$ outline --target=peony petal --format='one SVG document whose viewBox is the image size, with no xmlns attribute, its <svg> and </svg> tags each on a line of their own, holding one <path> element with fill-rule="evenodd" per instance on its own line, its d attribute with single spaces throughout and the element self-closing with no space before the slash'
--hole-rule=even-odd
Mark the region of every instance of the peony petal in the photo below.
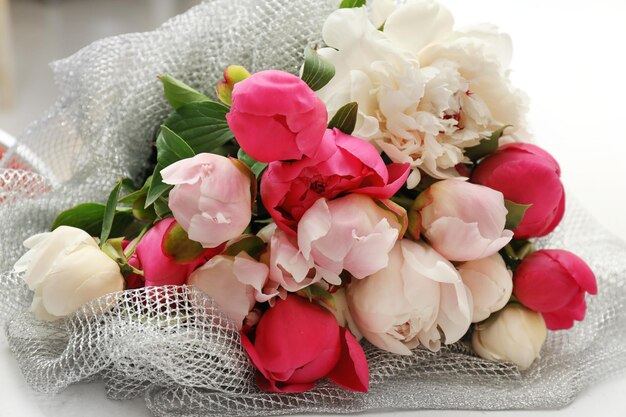
<svg viewBox="0 0 626 417">
<path fill-rule="evenodd" d="M 503 231 L 501 237 L 494 240 L 488 239 L 482 236 L 477 223 L 465 223 L 461 219 L 454 217 L 441 217 L 433 222 L 425 232 L 425 235 L 433 247 L 447 259 L 454 261 L 468 261 L 482 258 L 490 256 L 494 254 L 504 247 L 513 238 L 513 232 L 506 230 Z"/>
<path fill-rule="evenodd" d="M 333 315 L 322 307 L 294 295 L 290 295 L 284 300 L 277 301 L 274 307 L 265 312 L 257 327 L 255 347 L 262 359 L 265 367 L 269 372 L 281 372 L 299 368 L 313 361 L 321 351 L 340 344 L 338 325 Z"/>
<path fill-rule="evenodd" d="M 417 0 L 399 7 L 389 15 L 385 24 L 384 33 L 393 43 L 402 47 L 416 54 L 431 43 L 442 40 L 451 35 L 454 24 L 454 19 L 449 10 L 442 5 L 432 0 Z"/>
<path fill-rule="evenodd" d="M 560 264 L 563 269 L 569 273 L 583 290 L 593 295 L 597 294 L 597 284 L 594 272 L 591 269 L 583 260 L 571 252 L 560 250 L 546 250 L 545 253 L 552 259 Z"/>
<path fill-rule="evenodd" d="M 342 387 L 359 392 L 368 392 L 369 384 L 369 372 L 367 360 L 361 346 L 351 333 L 346 329 L 341 329 L 342 333 L 342 349 L 341 356 L 337 365 L 327 376 L 333 382 Z"/>
<path fill-rule="evenodd" d="M 331 228 L 331 214 L 326 199 L 322 198 L 317 201 L 312 207 L 308 209 L 298 224 L 298 246 L 304 257 L 308 260 L 311 256 L 312 244 L 328 234 Z"/>
</svg>

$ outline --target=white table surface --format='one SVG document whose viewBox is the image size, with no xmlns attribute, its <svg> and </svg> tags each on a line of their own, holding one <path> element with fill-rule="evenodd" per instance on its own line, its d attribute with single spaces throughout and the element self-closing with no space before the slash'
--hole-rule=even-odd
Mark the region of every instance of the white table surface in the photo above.
<svg viewBox="0 0 626 417">
<path fill-rule="evenodd" d="M 626 74 L 625 69 L 626 3 L 619 0 L 571 1 L 562 0 L 511 2 L 499 0 L 443 0 L 454 13 L 460 25 L 481 22 L 493 22 L 512 35 L 515 47 L 512 76 L 518 86 L 526 90 L 532 99 L 530 117 L 536 141 L 556 156 L 562 167 L 564 181 L 571 195 L 575 195 L 607 228 L 626 240 L 626 195 L 622 172 L 623 159 L 626 154 Z M 51 399 L 35 395 L 28 387 L 7 347 L 0 344 L 0 417 L 105 417 L 116 416 L 141 417 L 150 415 L 141 400 L 121 402 L 106 400 L 102 383 L 79 384 Z M 573 404 L 561 410 L 496 412 L 506 416 L 626 416 L 626 375 L 596 384 L 583 392 Z M 472 416 L 488 414 L 484 412 L 448 411 L 420 411 L 419 416 Z M 396 416 L 413 415 L 419 412 L 389 412 L 367 414 L 381 416 Z"/>
</svg>

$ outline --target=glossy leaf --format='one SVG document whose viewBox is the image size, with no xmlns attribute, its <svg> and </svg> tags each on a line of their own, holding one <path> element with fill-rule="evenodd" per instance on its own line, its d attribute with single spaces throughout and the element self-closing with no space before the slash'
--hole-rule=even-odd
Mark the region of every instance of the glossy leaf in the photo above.
<svg viewBox="0 0 626 417">
<path fill-rule="evenodd" d="M 350 135 L 354 130 L 356 125 L 358 112 L 358 103 L 352 102 L 341 107 L 329 122 L 328 127 L 330 129 L 336 128 L 346 134 Z"/>
<path fill-rule="evenodd" d="M 333 64 L 319 56 L 318 53 L 309 47 L 305 51 L 305 61 L 303 69 L 302 78 L 312 90 L 316 91 L 324 87 L 335 76 L 335 69 Z"/>
<path fill-rule="evenodd" d="M 163 75 L 158 77 L 164 86 L 164 95 L 171 106 L 176 109 L 184 105 L 196 102 L 209 101 L 211 100 L 205 95 L 199 92 L 182 82 L 169 75 Z"/>
</svg>

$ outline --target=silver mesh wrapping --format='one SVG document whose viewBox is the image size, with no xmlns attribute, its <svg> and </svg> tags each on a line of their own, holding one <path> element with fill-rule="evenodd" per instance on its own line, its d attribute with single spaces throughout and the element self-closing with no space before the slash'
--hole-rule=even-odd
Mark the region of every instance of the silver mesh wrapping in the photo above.
<svg viewBox="0 0 626 417">
<path fill-rule="evenodd" d="M 456 408 L 479 409 L 546 408 L 565 406 L 587 385 L 626 368 L 626 287 L 626 246 L 597 225 L 577 204 L 570 202 L 563 225 L 537 246 L 570 249 L 588 262 L 597 275 L 600 294 L 588 300 L 587 318 L 572 329 L 550 334 L 539 359 L 529 370 L 520 373 L 514 365 L 487 362 L 473 355 L 462 341 L 436 353 L 417 349 L 412 357 L 395 356 L 364 344 L 371 372 L 371 391 L 367 394 L 354 393 L 323 382 L 310 392 L 299 394 L 274 394 L 259 392 L 254 383 L 254 373 L 232 325 L 204 295 L 188 287 L 145 288 L 106 296 L 64 320 L 50 323 L 36 321 L 28 310 L 32 296 L 11 267 L 24 251 L 21 242 L 32 234 L 45 231 L 59 212 L 83 201 L 103 201 L 119 177 L 138 178 L 146 168 L 154 133 L 169 111 L 156 75 L 168 73 L 203 91 L 210 93 L 227 65 L 240 63 L 252 71 L 273 68 L 297 72 L 305 45 L 316 42 L 325 17 L 337 6 L 335 1 L 226 0 L 206 2 L 149 33 L 122 35 L 97 42 L 71 57 L 52 64 L 60 95 L 52 109 L 39 121 L 32 124 L 5 158 L 17 157 L 30 164 L 37 174 L 0 168 L 0 272 L 0 315 L 6 339 L 26 378 L 36 391 L 55 394 L 73 383 L 96 378 L 105 380 L 109 397 L 122 400 L 144 395 L 148 407 L 157 416 L 267 415 L 312 412 L 343 413 L 382 408 Z"/>
</svg>

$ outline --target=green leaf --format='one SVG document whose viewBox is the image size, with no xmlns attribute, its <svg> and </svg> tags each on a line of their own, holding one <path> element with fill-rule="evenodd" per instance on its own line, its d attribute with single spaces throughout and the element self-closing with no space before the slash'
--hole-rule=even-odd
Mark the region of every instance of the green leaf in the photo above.
<svg viewBox="0 0 626 417">
<path fill-rule="evenodd" d="M 152 175 L 146 179 L 146 180 L 141 189 L 132 192 L 119 199 L 118 203 L 122 204 L 126 204 L 133 205 L 135 201 L 145 196 L 147 193 L 150 187 L 152 179 Z"/>
<path fill-rule="evenodd" d="M 100 249 L 104 246 L 111 233 L 113 222 L 115 215 L 117 207 L 120 191 L 123 185 L 123 181 L 119 181 L 110 194 L 107 201 L 104 212 L 102 220 L 102 230 L 100 236 Z"/>
<path fill-rule="evenodd" d="M 366 5 L 366 0 L 343 0 L 340 5 L 339 8 L 356 8 L 361 7 Z"/>
<path fill-rule="evenodd" d="M 180 81 L 168 75 L 158 76 L 164 87 L 164 95 L 171 106 L 176 109 L 184 105 L 196 102 L 211 101 L 208 97 L 192 88 Z"/>
<path fill-rule="evenodd" d="M 333 64 L 319 56 L 318 53 L 308 46 L 305 51 L 305 59 L 302 77 L 301 77 L 312 90 L 316 91 L 324 87 L 335 76 L 335 69 Z"/>
<path fill-rule="evenodd" d="M 506 216 L 506 223 L 505 228 L 511 230 L 516 229 L 522 221 L 525 213 L 532 205 L 532 204 L 527 205 L 514 203 L 514 202 L 505 199 L 504 203 L 506 208 L 508 212 Z"/>
<path fill-rule="evenodd" d="M 237 154 L 237 159 L 246 164 L 255 175 L 258 178 L 263 171 L 267 166 L 269 164 L 257 161 L 251 157 L 240 148 Z"/>
<path fill-rule="evenodd" d="M 83 203 L 64 211 L 57 216 L 52 225 L 51 231 L 61 226 L 69 226 L 78 228 L 85 231 L 92 236 L 99 236 L 102 230 L 105 207 L 103 204 L 95 203 Z M 110 235 L 116 237 L 124 236 L 125 231 L 134 221 L 132 214 L 127 210 L 118 210 L 115 214 L 112 225 Z"/>
<path fill-rule="evenodd" d="M 157 160 L 159 165 L 166 167 L 174 163 L 184 159 L 190 158 L 196 155 L 193 149 L 187 144 L 185 140 L 171 130 L 166 126 L 162 126 L 156 141 L 157 153 Z"/>
<path fill-rule="evenodd" d="M 230 241 L 227 245 L 223 253 L 228 256 L 235 256 L 241 252 L 245 252 L 253 258 L 257 258 L 265 250 L 266 246 L 265 242 L 259 237 L 255 235 L 243 235 Z"/>
<path fill-rule="evenodd" d="M 225 154 L 221 147 L 235 138 L 230 129 L 226 120 L 226 115 L 229 111 L 229 108 L 223 104 L 211 101 L 191 103 L 179 108 L 167 118 L 164 124 L 183 139 L 193 150 L 196 154 L 201 153 L 210 153 Z"/>
<path fill-rule="evenodd" d="M 165 218 L 166 217 L 171 214 L 171 210 L 169 207 L 168 202 L 165 198 L 161 197 L 154 202 L 154 209 L 157 216 L 161 219 Z"/>
<path fill-rule="evenodd" d="M 174 187 L 164 183 L 160 172 L 164 167 L 158 164 L 157 164 L 155 168 L 152 176 L 152 180 L 146 197 L 145 208 L 146 208 L 153 204 L 158 199 L 163 195 L 170 191 Z"/>
<path fill-rule="evenodd" d="M 352 102 L 341 107 L 330 121 L 328 125 L 329 129 L 337 128 L 344 133 L 349 135 L 353 132 L 356 125 L 357 118 L 358 112 L 358 103 Z"/>
<path fill-rule="evenodd" d="M 327 290 L 319 286 L 315 285 L 311 285 L 298 291 L 298 295 L 299 294 L 309 299 L 310 302 L 316 301 L 325 304 L 332 309 L 336 311 L 336 304 L 333 295 Z"/>
<path fill-rule="evenodd" d="M 177 223 L 168 230 L 164 237 L 162 247 L 164 254 L 173 258 L 177 263 L 185 263 L 198 258 L 204 251 L 204 249 L 200 243 L 189 239 L 187 232 Z"/>
<path fill-rule="evenodd" d="M 504 133 L 505 129 L 512 126 L 507 125 L 493 132 L 492 135 L 481 140 L 479 144 L 475 146 L 467 148 L 464 151 L 466 156 L 471 160 L 475 162 L 492 153 L 496 151 L 499 145 L 499 140 Z"/>
</svg>

